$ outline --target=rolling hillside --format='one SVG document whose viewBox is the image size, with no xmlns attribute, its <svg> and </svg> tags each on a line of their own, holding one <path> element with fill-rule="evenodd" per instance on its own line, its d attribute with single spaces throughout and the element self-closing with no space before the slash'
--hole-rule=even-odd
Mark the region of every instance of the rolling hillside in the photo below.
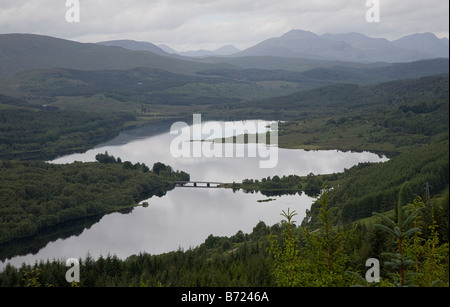
<svg viewBox="0 0 450 307">
<path fill-rule="evenodd" d="M 72 41 L 47 36 L 28 34 L 2 34 L 0 37 L 0 78 L 10 77 L 19 72 L 36 69 L 49 68 L 66 68 L 83 70 L 130 69 L 137 67 L 148 67 L 166 70 L 172 72 L 179 73 L 192 74 L 199 70 L 211 68 L 211 64 L 197 63 L 172 58 L 144 51 L 135 51 L 117 47 L 104 46 L 97 44 L 80 43 Z M 230 65 L 221 65 L 225 67 L 230 67 Z"/>
</svg>

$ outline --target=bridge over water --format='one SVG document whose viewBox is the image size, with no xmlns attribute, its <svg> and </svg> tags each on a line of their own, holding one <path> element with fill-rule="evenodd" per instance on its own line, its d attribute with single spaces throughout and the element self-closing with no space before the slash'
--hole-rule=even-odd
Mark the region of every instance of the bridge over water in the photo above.
<svg viewBox="0 0 450 307">
<path fill-rule="evenodd" d="M 205 181 L 175 181 L 174 183 L 175 187 L 182 187 L 201 188 L 222 188 L 224 183 L 219 182 Z"/>
</svg>

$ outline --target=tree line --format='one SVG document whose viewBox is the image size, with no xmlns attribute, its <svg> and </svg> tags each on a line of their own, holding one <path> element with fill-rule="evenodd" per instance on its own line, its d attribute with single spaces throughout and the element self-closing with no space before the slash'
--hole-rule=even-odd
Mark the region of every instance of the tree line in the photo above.
<svg viewBox="0 0 450 307">
<path fill-rule="evenodd" d="M 277 176 L 279 175 L 270 176 L 260 179 L 245 179 L 240 183 L 236 183 L 226 184 L 225 187 L 233 189 L 233 191 L 241 190 L 242 189 L 244 193 L 252 193 L 257 191 L 266 196 L 271 196 L 300 193 L 304 192 L 309 196 L 315 196 L 319 195 L 323 185 L 323 181 L 329 178 L 335 178 L 336 174 L 332 175 L 316 175 L 312 173 L 305 176 L 289 175 Z"/>
</svg>

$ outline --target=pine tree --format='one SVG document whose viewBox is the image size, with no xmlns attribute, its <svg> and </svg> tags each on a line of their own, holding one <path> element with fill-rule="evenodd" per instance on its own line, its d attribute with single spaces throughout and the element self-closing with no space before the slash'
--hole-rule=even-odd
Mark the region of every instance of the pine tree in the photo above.
<svg viewBox="0 0 450 307">
<path fill-rule="evenodd" d="M 295 226 L 295 222 L 293 219 L 297 214 L 295 210 L 290 213 L 289 208 L 287 212 L 283 210 L 281 214 L 287 220 L 281 220 L 284 227 L 282 234 L 282 241 L 280 245 L 277 238 L 274 234 L 269 235 L 268 239 L 270 243 L 268 250 L 273 255 L 274 261 L 274 274 L 277 281 L 277 285 L 283 287 L 304 286 L 302 278 L 304 275 L 302 268 L 302 263 L 299 255 L 298 238 L 294 232 Z"/>
<path fill-rule="evenodd" d="M 319 200 L 321 206 L 319 215 L 321 223 L 321 228 L 313 232 L 310 232 L 304 228 L 302 228 L 305 240 L 305 254 L 308 258 L 310 263 L 309 267 L 310 273 L 313 277 L 313 283 L 309 286 L 346 286 L 349 282 L 349 277 L 345 274 L 346 270 L 346 265 L 348 261 L 348 256 L 345 251 L 346 242 L 351 236 L 350 231 L 345 231 L 341 228 L 336 226 L 332 226 L 331 219 L 331 213 L 328 207 L 328 192 L 325 188 Z"/>
<path fill-rule="evenodd" d="M 415 285 L 429 287 L 427 286 L 448 285 L 448 266 L 446 270 L 445 262 L 448 257 L 449 252 L 449 247 L 448 243 L 444 244 L 440 244 L 439 239 L 438 226 L 435 219 L 435 209 L 432 203 L 428 208 L 426 205 L 418 195 L 414 200 L 413 205 L 415 210 L 421 208 L 430 210 L 431 214 L 431 223 L 428 228 L 429 230 L 429 234 L 427 238 L 420 237 L 418 232 L 413 235 L 415 236 L 405 242 L 405 252 L 416 261 L 413 272 L 415 273 Z M 421 218 L 418 214 L 413 222 L 416 228 L 422 223 Z"/>
<path fill-rule="evenodd" d="M 403 212 L 405 201 L 404 195 L 408 185 L 407 181 L 401 188 L 399 194 L 399 198 L 395 210 L 396 210 L 397 222 L 396 222 L 382 214 L 375 212 L 373 214 L 381 218 L 387 225 L 379 224 L 375 224 L 374 227 L 378 228 L 394 236 L 397 242 L 397 253 L 383 253 L 382 255 L 389 257 L 391 261 L 386 261 L 384 265 L 391 267 L 396 272 L 393 274 L 394 280 L 394 284 L 401 287 L 412 284 L 411 280 L 406 278 L 418 275 L 415 272 L 406 274 L 406 269 L 410 266 L 416 263 L 412 258 L 407 256 L 404 252 L 404 239 L 421 231 L 418 227 L 410 227 L 411 223 L 415 220 L 417 215 L 423 210 L 423 206 L 415 210 L 405 219 L 403 217 Z"/>
</svg>

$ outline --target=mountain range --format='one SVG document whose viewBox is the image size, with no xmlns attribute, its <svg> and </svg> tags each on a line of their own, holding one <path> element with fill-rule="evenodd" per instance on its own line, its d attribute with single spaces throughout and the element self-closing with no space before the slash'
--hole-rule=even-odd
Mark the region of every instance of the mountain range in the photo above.
<svg viewBox="0 0 450 307">
<path fill-rule="evenodd" d="M 0 78 L 5 77 L 10 77 L 20 72 L 34 69 L 57 68 L 55 67 L 84 70 L 125 69 L 131 69 L 137 67 L 148 67 L 165 70 L 171 72 L 187 74 L 195 74 L 196 70 L 209 69 L 216 64 L 198 63 L 184 59 L 167 56 L 153 52 L 138 50 L 131 50 L 114 46 L 106 46 L 101 44 L 87 43 L 82 43 L 48 36 L 31 34 L 0 34 Z M 128 46 L 136 47 L 137 43 L 130 43 Z M 219 66 L 230 67 L 228 64 L 219 64 Z"/>
<path fill-rule="evenodd" d="M 431 33 L 425 33 L 410 35 L 394 41 L 390 41 L 382 38 L 372 38 L 359 33 L 333 34 L 325 34 L 320 36 L 309 31 L 297 30 L 293 30 L 279 37 L 271 38 L 234 55 L 237 56 L 276 56 L 313 59 L 332 60 L 359 62 L 407 62 L 425 59 L 444 57 L 449 57 L 449 49 L 448 40 L 441 40 Z"/>
<path fill-rule="evenodd" d="M 166 56 L 175 56 L 197 57 L 220 56 L 226 56 L 235 54 L 241 51 L 235 47 L 231 45 L 226 45 L 219 48 L 215 50 L 194 50 L 179 52 L 168 46 L 164 44 L 158 45 L 148 42 L 137 41 L 131 40 L 113 40 L 109 41 L 98 42 L 100 45 L 121 47 L 129 50 L 142 51 L 146 51 Z"/>
<path fill-rule="evenodd" d="M 157 46 L 147 42 L 139 42 L 127 40 L 121 40 L 102 42 L 100 44 L 120 47 L 133 50 L 144 50 L 163 55 L 172 56 L 176 55 L 192 57 L 228 56 L 232 57 L 265 56 L 327 60 L 332 60 L 358 62 L 407 62 L 442 57 L 449 57 L 449 42 L 447 38 L 439 39 L 432 33 L 420 33 L 409 35 L 393 41 L 381 38 L 374 38 L 355 32 L 340 34 L 325 34 L 320 36 L 309 31 L 293 30 L 281 36 L 268 39 L 242 51 L 231 45 L 227 45 L 213 51 L 205 50 L 195 50 L 183 52 L 179 52 L 165 45 Z"/>
<path fill-rule="evenodd" d="M 316 68 L 328 68 L 337 66 L 354 67 L 384 67 L 399 62 L 411 62 L 419 60 L 437 58 L 448 58 L 449 47 L 448 39 L 439 39 L 432 33 L 413 34 L 394 41 L 378 38 L 373 38 L 357 33 L 318 35 L 304 30 L 293 30 L 279 37 L 271 38 L 239 52 L 234 46 L 225 46 L 213 51 L 202 50 L 178 53 L 166 46 L 158 46 L 149 42 L 139 42 L 131 40 L 122 40 L 93 43 L 83 43 L 47 36 L 31 34 L 0 34 L 0 77 L 11 77 L 20 72 L 36 69 L 53 68 L 63 68 L 83 70 L 130 69 L 137 67 L 146 67 L 165 70 L 173 73 L 194 75 L 200 71 L 223 69 L 279 69 L 300 72 Z"/>
</svg>

